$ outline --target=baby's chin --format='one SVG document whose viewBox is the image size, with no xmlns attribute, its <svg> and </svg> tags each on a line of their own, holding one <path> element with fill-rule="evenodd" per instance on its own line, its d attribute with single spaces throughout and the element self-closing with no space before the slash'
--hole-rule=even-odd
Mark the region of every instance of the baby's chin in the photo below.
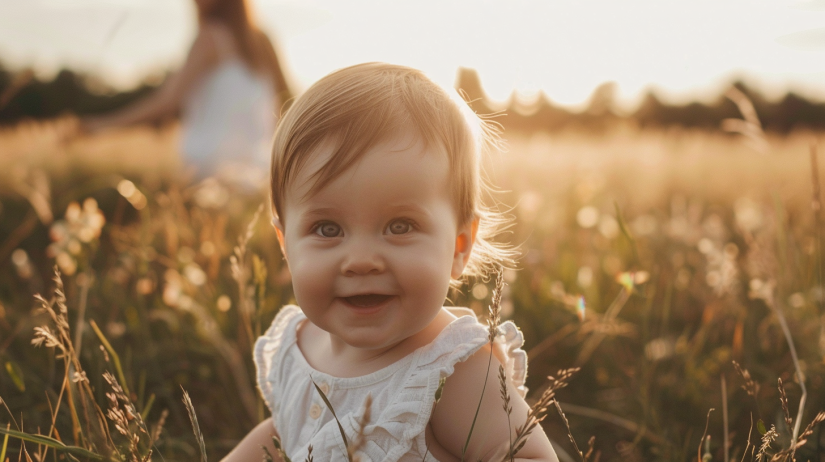
<svg viewBox="0 0 825 462">
<path fill-rule="evenodd" d="M 327 332 L 331 335 L 348 346 L 359 350 L 370 351 L 381 354 L 394 349 L 418 333 L 414 332 L 408 335 L 398 335 L 392 336 L 378 329 L 373 329 L 365 327 L 350 330 L 347 332 Z"/>
<path fill-rule="evenodd" d="M 405 325 L 408 329 L 389 329 L 385 326 L 377 325 L 353 327 L 342 331 L 341 329 L 319 327 L 324 330 L 333 338 L 351 348 L 360 350 L 365 354 L 383 355 L 396 350 L 409 353 L 420 347 L 430 343 L 454 317 L 446 311 L 442 310 L 426 318 L 419 318 L 420 325 L 414 326 Z"/>
</svg>

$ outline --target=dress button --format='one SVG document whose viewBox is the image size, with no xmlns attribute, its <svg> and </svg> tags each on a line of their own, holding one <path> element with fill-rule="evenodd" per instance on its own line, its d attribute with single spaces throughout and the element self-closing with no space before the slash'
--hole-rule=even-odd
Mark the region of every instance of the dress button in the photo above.
<svg viewBox="0 0 825 462">
<path fill-rule="evenodd" d="M 321 408 L 318 404 L 314 404 L 310 407 L 309 414 L 312 419 L 317 419 L 321 414 Z"/>
<path fill-rule="evenodd" d="M 326 395 L 330 394 L 329 393 L 329 385 L 326 383 L 322 383 L 319 385 L 320 390 Z"/>
</svg>

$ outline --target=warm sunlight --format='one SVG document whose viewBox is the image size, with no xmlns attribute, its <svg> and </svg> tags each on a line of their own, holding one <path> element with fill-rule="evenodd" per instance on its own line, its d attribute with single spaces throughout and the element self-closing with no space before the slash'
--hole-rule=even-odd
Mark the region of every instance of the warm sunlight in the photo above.
<svg viewBox="0 0 825 462">
<path fill-rule="evenodd" d="M 771 95 L 779 95 L 791 88 L 818 99 L 825 99 L 825 39 L 820 28 L 825 14 L 823 0 L 708 0 L 665 2 L 648 0 L 526 1 L 423 0 L 414 2 L 351 0 L 259 0 L 255 2 L 263 27 L 279 39 L 288 66 L 297 83 L 305 87 L 333 69 L 362 61 L 381 60 L 421 67 L 439 81 L 452 84 L 458 65 L 477 69 L 491 98 L 503 101 L 514 88 L 528 95 L 541 90 L 558 103 L 574 106 L 585 102 L 595 87 L 606 81 L 616 81 L 620 101 L 632 104 L 645 88 L 654 85 L 665 98 L 681 102 L 713 95 L 732 80 L 742 76 Z M 181 61 L 195 30 L 190 0 L 33 0 L 0 3 L 0 55 L 10 66 L 34 66 L 44 72 L 53 72 L 62 66 L 98 72 L 120 86 L 134 85 L 148 74 L 168 69 Z"/>
<path fill-rule="evenodd" d="M 825 245 L 822 198 L 825 156 L 825 0 L 0 0 L 0 461 L 432 462 L 437 460 L 567 462 L 825 462 Z"/>
</svg>

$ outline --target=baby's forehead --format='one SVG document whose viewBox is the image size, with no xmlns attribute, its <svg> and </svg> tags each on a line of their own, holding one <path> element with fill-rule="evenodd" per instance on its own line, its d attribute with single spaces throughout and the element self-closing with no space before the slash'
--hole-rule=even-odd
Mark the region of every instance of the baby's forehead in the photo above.
<svg viewBox="0 0 825 462">
<path fill-rule="evenodd" d="M 286 186 L 287 195 L 298 195 L 295 197 L 305 197 L 313 195 L 338 178 L 354 172 L 365 160 L 379 156 L 386 156 L 390 160 L 394 156 L 405 156 L 419 163 L 432 163 L 446 166 L 448 177 L 450 173 L 449 158 L 444 147 L 439 143 L 431 141 L 412 129 L 398 131 L 362 144 L 348 145 L 341 142 L 340 137 L 330 136 L 320 141 L 313 149 L 307 150 Z"/>
<path fill-rule="evenodd" d="M 282 210 L 284 217 L 293 213 L 303 214 L 312 209 L 345 210 L 363 210 L 359 204 L 370 204 L 369 207 L 386 211 L 397 206 L 411 206 L 432 200 L 454 202 L 451 185 L 449 161 L 442 149 L 430 149 L 430 145 L 410 137 L 398 137 L 388 139 L 366 150 L 350 165 L 321 183 L 321 173 L 330 174 L 322 169 L 335 163 L 335 144 L 327 145 L 325 150 L 318 150 L 315 158 L 308 162 L 287 187 Z"/>
</svg>

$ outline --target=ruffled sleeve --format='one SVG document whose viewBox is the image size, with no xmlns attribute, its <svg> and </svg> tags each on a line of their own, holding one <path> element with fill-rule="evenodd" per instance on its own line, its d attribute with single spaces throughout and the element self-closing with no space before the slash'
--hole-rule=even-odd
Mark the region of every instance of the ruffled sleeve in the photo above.
<svg viewBox="0 0 825 462">
<path fill-rule="evenodd" d="M 301 309 L 294 305 L 286 305 L 279 312 L 266 332 L 257 339 L 254 348 L 254 361 L 256 369 L 257 385 L 264 401 L 271 411 L 273 418 L 277 416 L 280 405 L 279 400 L 273 399 L 279 378 L 278 373 L 278 364 L 283 340 L 288 328 L 303 316 Z"/>
<path fill-rule="evenodd" d="M 525 385 L 527 374 L 527 354 L 522 348 L 524 344 L 524 336 L 520 329 L 511 321 L 505 321 L 499 325 L 497 338 L 495 338 L 494 353 L 499 361 L 504 365 L 507 376 L 512 382 L 521 396 L 525 397 L 528 391 Z M 488 336 L 487 326 L 479 323 L 473 311 L 468 308 L 458 307 L 449 307 L 448 310 L 453 314 L 461 318 L 466 317 L 476 320 L 476 324 L 484 329 L 485 344 Z M 476 327 L 470 327 L 470 322 L 466 321 L 467 326 L 462 328 L 473 329 L 475 337 L 482 332 Z M 470 356 L 468 355 L 456 362 L 465 361 Z"/>
<path fill-rule="evenodd" d="M 507 321 L 499 325 L 499 334 L 495 340 L 495 347 L 498 354 L 497 356 L 504 366 L 508 378 L 510 378 L 521 397 L 525 397 L 528 390 L 525 386 L 527 374 L 527 354 L 522 348 L 524 344 L 524 338 L 522 333 L 512 321 Z"/>
<path fill-rule="evenodd" d="M 478 322 L 474 316 L 464 316 L 450 323 L 430 345 L 420 350 L 414 365 L 406 377 L 401 389 L 389 405 L 380 411 L 377 421 L 365 429 L 368 437 L 363 453 L 370 460 L 388 462 L 412 460 L 421 460 L 426 453 L 425 430 L 432 414 L 435 395 L 441 379 L 453 375 L 456 364 L 466 360 L 489 342 L 487 327 Z M 521 394 L 525 393 L 524 382 L 526 375 L 526 353 L 522 350 L 523 336 L 512 322 L 502 323 L 495 344 L 496 355 L 505 366 L 512 381 Z M 356 419 L 343 426 L 352 428 Z"/>
</svg>

